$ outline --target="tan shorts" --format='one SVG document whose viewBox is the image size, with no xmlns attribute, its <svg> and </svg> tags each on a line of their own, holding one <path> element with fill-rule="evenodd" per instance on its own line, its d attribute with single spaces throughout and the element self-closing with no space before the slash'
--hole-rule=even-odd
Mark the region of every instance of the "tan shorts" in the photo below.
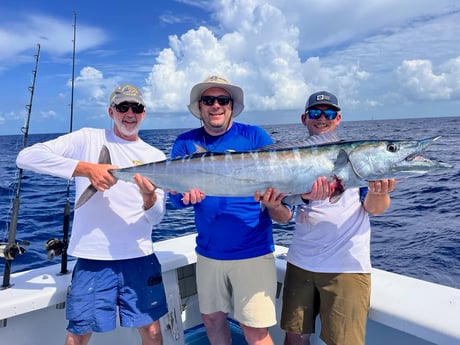
<svg viewBox="0 0 460 345">
<path fill-rule="evenodd" d="M 229 313 L 233 310 L 233 317 L 242 324 L 252 327 L 261 328 L 269 327 L 276 324 L 275 300 L 277 280 L 274 255 L 272 253 L 255 258 L 236 260 L 215 260 L 198 255 L 196 269 L 200 313 L 209 314 L 219 311 Z"/>
<path fill-rule="evenodd" d="M 309 334 L 314 333 L 316 316 L 320 313 L 321 323 L 320 338 L 328 344 L 357 345 L 364 344 L 366 324 L 370 302 L 371 280 L 371 275 L 363 273 L 317 273 L 304 270 L 287 263 L 283 294 L 283 304 L 281 316 L 281 328 L 288 332 L 299 334 Z"/>
</svg>

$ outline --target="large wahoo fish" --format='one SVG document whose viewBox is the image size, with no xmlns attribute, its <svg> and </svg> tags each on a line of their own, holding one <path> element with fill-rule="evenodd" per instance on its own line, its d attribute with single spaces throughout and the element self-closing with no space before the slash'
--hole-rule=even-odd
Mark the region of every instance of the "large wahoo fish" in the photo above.
<svg viewBox="0 0 460 345">
<path fill-rule="evenodd" d="M 148 178 L 159 188 L 179 192 L 186 192 L 192 189 L 198 189 L 210 196 L 252 196 L 257 190 L 262 192 L 270 186 L 287 195 L 299 194 L 308 192 L 315 180 L 321 176 L 327 176 L 334 183 L 337 194 L 350 187 L 366 186 L 368 181 L 393 178 L 400 179 L 420 175 L 435 169 L 453 167 L 448 164 L 427 159 L 421 155 L 426 148 L 441 136 L 419 140 L 378 140 L 338 141 L 320 144 L 312 144 L 306 141 L 304 146 L 286 147 L 275 144 L 255 151 L 215 153 L 207 152 L 194 154 L 183 157 L 114 170 L 111 172 L 117 179 L 132 182 L 136 173 Z M 76 207 L 81 206 L 91 195 L 91 191 L 83 193 Z"/>
</svg>

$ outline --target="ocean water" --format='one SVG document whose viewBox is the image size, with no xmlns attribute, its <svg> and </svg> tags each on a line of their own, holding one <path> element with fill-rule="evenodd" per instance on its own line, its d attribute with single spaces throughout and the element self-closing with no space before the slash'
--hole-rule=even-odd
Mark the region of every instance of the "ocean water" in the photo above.
<svg viewBox="0 0 460 345">
<path fill-rule="evenodd" d="M 399 181 L 392 195 L 392 204 L 384 214 L 371 218 L 372 229 L 371 250 L 372 263 L 374 267 L 453 287 L 460 288 L 460 159 L 459 150 L 460 117 L 431 118 L 342 122 L 338 130 L 339 136 L 343 139 L 357 140 L 362 139 L 418 139 L 441 135 L 441 139 L 427 149 L 425 156 L 453 164 L 454 169 L 434 171 L 426 175 Z M 63 213 L 66 198 L 67 182 L 62 179 L 24 171 L 20 191 L 20 204 L 16 240 L 30 242 L 23 255 L 18 255 L 12 262 L 12 273 L 60 262 L 60 256 L 49 260 L 45 247 L 46 241 L 52 238 L 62 239 Z M 23 145 L 23 136 L 0 136 L 0 239 L 8 237 L 13 201 L 17 190 L 18 170 L 15 165 L 15 157 Z M 191 209 L 175 210 L 168 201 L 168 212 L 161 224 L 153 230 L 153 240 L 161 240 L 194 232 L 193 213 Z M 169 155 L 174 138 L 185 129 L 141 130 L 141 137 Z M 306 137 L 306 130 L 301 124 L 263 126 L 275 140 L 297 140 Z M 281 225 L 274 223 L 274 237 L 277 244 L 289 246 L 294 228 L 292 223 Z M 55 138 L 57 134 L 35 135 L 28 135 L 27 145 Z M 4 275 L 4 261 L 0 257 L 0 275 Z M 69 192 L 72 201 L 73 195 L 73 186 Z"/>
</svg>

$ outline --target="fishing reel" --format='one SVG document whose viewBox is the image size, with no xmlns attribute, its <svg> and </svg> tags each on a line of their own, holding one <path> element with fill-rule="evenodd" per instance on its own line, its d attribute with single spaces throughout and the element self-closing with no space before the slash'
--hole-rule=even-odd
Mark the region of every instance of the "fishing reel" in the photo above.
<svg viewBox="0 0 460 345">
<path fill-rule="evenodd" d="M 53 238 L 54 239 L 49 239 L 46 243 L 45 247 L 48 253 L 48 259 L 52 259 L 57 256 L 62 255 L 67 249 L 67 245 L 64 241 L 55 239 Z"/>
<path fill-rule="evenodd" d="M 31 243 L 27 241 L 20 241 L 16 243 L 2 242 L 0 242 L 0 258 L 4 258 L 7 260 L 13 260 L 17 255 L 24 254 L 26 251 L 23 246 L 27 246 Z"/>
</svg>

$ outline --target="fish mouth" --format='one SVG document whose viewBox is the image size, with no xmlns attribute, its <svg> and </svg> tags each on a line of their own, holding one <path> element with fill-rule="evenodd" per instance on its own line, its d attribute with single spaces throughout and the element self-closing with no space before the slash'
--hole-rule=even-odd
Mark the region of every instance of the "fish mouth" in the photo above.
<svg viewBox="0 0 460 345">
<path fill-rule="evenodd" d="M 441 136 L 434 137 L 423 139 L 417 142 L 413 153 L 409 154 L 398 163 L 394 164 L 392 168 L 393 172 L 404 175 L 419 174 L 424 174 L 429 171 L 433 169 L 453 168 L 453 165 L 442 162 L 429 159 L 423 156 L 424 151 L 434 142 L 441 138 Z"/>
<path fill-rule="evenodd" d="M 398 170 L 403 171 L 407 170 L 408 172 L 412 171 L 413 172 L 423 173 L 428 171 L 432 169 L 449 168 L 453 168 L 453 165 L 439 161 L 431 160 L 423 156 L 419 153 L 416 153 L 407 157 L 402 161 L 400 166 Z"/>
<path fill-rule="evenodd" d="M 411 155 L 410 155 L 404 159 L 404 161 L 409 162 L 419 162 L 421 163 L 430 161 L 430 160 L 423 156 L 419 153 L 415 153 Z"/>
<path fill-rule="evenodd" d="M 414 164 L 422 166 L 425 165 L 432 165 L 441 168 L 453 168 L 453 165 L 439 161 L 435 161 L 427 158 L 423 156 L 420 154 L 414 154 L 404 159 L 404 162 L 411 164 Z"/>
</svg>

